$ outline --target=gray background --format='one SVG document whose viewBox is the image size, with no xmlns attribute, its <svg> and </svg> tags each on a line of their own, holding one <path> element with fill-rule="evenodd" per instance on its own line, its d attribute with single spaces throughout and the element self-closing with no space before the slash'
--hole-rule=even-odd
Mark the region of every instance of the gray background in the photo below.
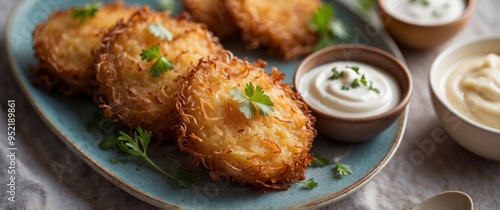
<svg viewBox="0 0 500 210">
<path fill-rule="evenodd" d="M 434 150 L 430 152 L 420 161 L 416 161 L 409 155 L 423 151 L 417 144 L 433 137 L 433 133 L 441 129 L 432 107 L 428 87 L 428 73 L 431 65 L 436 56 L 449 45 L 470 37 L 483 34 L 500 34 L 500 16 L 497 11 L 500 7 L 500 0 L 478 0 L 476 10 L 469 24 L 451 41 L 435 49 L 426 51 L 414 51 L 403 48 L 401 49 L 411 71 L 415 85 L 408 124 L 404 139 L 397 153 L 385 168 L 369 183 L 361 189 L 345 199 L 328 207 L 330 209 L 410 209 L 418 202 L 442 191 L 451 190 L 459 190 L 468 193 L 473 199 L 475 209 L 500 209 L 500 162 L 487 161 L 464 150 L 449 137 L 443 143 L 435 144 Z M 15 0 L 0 0 L 0 102 L 1 106 L 0 121 L 0 209 L 153 209 L 155 208 L 126 193 L 105 179 L 76 157 L 49 129 L 31 107 L 12 75 L 5 51 L 4 34 L 4 26 Z M 16 111 L 17 175 L 16 202 L 13 206 L 7 199 L 7 185 L 8 181 L 7 166 L 7 143 L 6 126 L 7 100 L 16 100 Z M 59 172 L 54 168 L 59 168 Z"/>
</svg>

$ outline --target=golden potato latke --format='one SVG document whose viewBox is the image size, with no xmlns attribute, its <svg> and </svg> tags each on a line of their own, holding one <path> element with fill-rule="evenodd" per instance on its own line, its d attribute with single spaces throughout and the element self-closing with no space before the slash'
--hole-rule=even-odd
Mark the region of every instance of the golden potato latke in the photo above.
<svg viewBox="0 0 500 210">
<path fill-rule="evenodd" d="M 291 90 L 291 86 L 282 82 L 284 75 L 274 68 L 272 74 L 268 75 L 263 68 L 266 64 L 262 61 L 251 63 L 227 56 L 229 58 L 203 58 L 190 74 L 182 79 L 176 101 L 177 113 L 180 117 L 178 144 L 181 150 L 191 154 L 192 162 L 197 165 L 201 163 L 210 170 L 210 176 L 214 179 L 230 178 L 242 184 L 248 184 L 257 189 L 274 189 L 281 190 L 288 189 L 287 182 L 293 182 L 304 179 L 305 170 L 313 157 L 308 154 L 317 131 L 313 127 L 314 119 L 304 103 L 299 100 L 299 96 Z M 231 98 L 229 92 L 235 86 L 242 89 L 250 82 L 261 87 L 274 103 L 274 111 L 266 117 L 257 115 L 248 120 L 241 112 L 238 107 L 239 103 Z"/>
<path fill-rule="evenodd" d="M 177 91 L 178 87 L 177 77 L 188 73 L 189 68 L 193 61 L 195 65 L 202 56 L 215 55 L 221 52 L 222 48 L 217 39 L 207 30 L 197 23 L 192 22 L 182 17 L 176 19 L 171 17 L 166 13 L 153 12 L 146 8 L 132 16 L 128 22 L 120 22 L 107 33 L 103 39 L 102 47 L 97 56 L 96 62 L 97 80 L 99 89 L 94 98 L 103 110 L 105 116 L 133 128 L 140 126 L 145 130 L 152 131 L 157 138 L 162 139 L 173 133 L 172 128 L 178 122 L 174 112 L 174 106 L 170 96 Z M 141 59 L 140 55 L 142 50 L 150 48 L 154 45 L 158 45 L 163 56 L 174 64 L 174 70 L 167 71 L 158 77 L 153 77 L 149 71 L 153 63 Z M 158 23 L 172 33 L 173 37 L 171 41 L 161 39 L 148 32 L 148 24 Z"/>
<path fill-rule="evenodd" d="M 183 0 L 185 6 L 187 10 L 193 17 L 197 21 L 204 22 L 213 33 L 222 40 L 226 39 L 230 39 L 234 35 L 236 35 L 239 31 L 239 29 L 232 17 L 225 7 L 223 0 Z"/>
<path fill-rule="evenodd" d="M 308 21 L 321 4 L 321 0 L 276 0 L 272 1 L 260 0 L 225 0 L 226 7 L 233 16 L 242 31 L 243 40 L 247 43 L 247 47 L 251 49 L 256 49 L 262 46 L 267 47 L 270 54 L 288 60 L 296 58 L 311 51 L 313 46 L 317 41 L 317 35 L 311 31 L 308 26 Z"/>
<path fill-rule="evenodd" d="M 33 33 L 33 47 L 40 64 L 35 70 L 35 82 L 51 90 L 53 89 L 66 95 L 71 95 L 77 93 L 84 93 L 91 94 L 95 85 L 93 77 L 93 57 L 91 51 L 97 49 L 104 33 L 120 19 L 127 19 L 140 7 L 130 6 L 126 6 L 120 2 L 107 4 L 99 8 L 94 17 L 90 17 L 83 21 L 78 18 L 72 17 L 72 13 L 77 8 L 71 8 L 55 12 L 50 15 L 47 20 L 37 25 Z"/>
</svg>

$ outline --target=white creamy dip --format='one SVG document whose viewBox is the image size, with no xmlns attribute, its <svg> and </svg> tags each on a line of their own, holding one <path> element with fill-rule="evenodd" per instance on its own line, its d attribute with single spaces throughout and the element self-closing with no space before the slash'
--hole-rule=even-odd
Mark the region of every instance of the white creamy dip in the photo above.
<svg viewBox="0 0 500 210">
<path fill-rule="evenodd" d="M 423 25 L 435 25 L 447 23 L 451 22 L 457 19 L 461 16 L 465 9 L 465 0 L 384 0 L 383 6 L 386 8 L 387 12 L 393 16 L 403 21 L 416 24 Z"/>
<path fill-rule="evenodd" d="M 396 106 L 400 100 L 401 96 L 399 85 L 395 79 L 387 73 L 381 70 L 369 65 L 357 62 L 334 62 L 319 66 L 304 74 L 300 81 L 299 92 L 306 102 L 317 109 L 335 115 L 345 117 L 365 117 L 380 114 Z"/>
<path fill-rule="evenodd" d="M 462 60 L 452 67 L 453 69 L 448 78 L 444 83 L 447 98 L 451 105 L 468 118 L 479 123 L 492 128 L 500 129 L 500 56 L 493 54 Z"/>
</svg>

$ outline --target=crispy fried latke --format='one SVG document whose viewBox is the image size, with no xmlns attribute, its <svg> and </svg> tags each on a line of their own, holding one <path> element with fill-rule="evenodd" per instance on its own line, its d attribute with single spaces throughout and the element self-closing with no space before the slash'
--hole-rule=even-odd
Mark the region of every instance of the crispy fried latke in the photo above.
<svg viewBox="0 0 500 210">
<path fill-rule="evenodd" d="M 233 35 L 237 34 L 239 30 L 235 22 L 230 14 L 227 10 L 224 4 L 223 0 L 183 0 L 185 6 L 187 10 L 193 17 L 197 21 L 204 22 L 213 33 L 222 40 L 226 39 L 230 39 Z"/>
<path fill-rule="evenodd" d="M 257 189 L 265 190 L 269 189 L 284 190 L 288 189 L 287 182 L 293 182 L 304 179 L 304 175 L 307 165 L 312 161 L 312 156 L 308 154 L 316 133 L 313 124 L 315 120 L 305 104 L 299 99 L 299 95 L 292 91 L 291 86 L 281 81 L 284 77 L 275 67 L 270 75 L 264 71 L 265 62 L 261 61 L 250 63 L 229 56 L 225 58 L 202 58 L 199 63 L 189 75 L 182 78 L 178 94 L 175 96 L 177 113 L 180 118 L 178 144 L 181 150 L 189 153 L 195 165 L 202 164 L 210 170 L 210 175 L 214 180 L 219 179 L 229 178 L 242 184 L 248 184 Z M 243 90 L 245 85 L 250 82 L 261 87 L 274 103 L 274 111 L 266 117 L 258 115 L 251 119 L 247 119 L 240 111 L 238 107 L 239 103 L 231 98 L 229 91 L 235 86 Z"/>
<path fill-rule="evenodd" d="M 106 34 L 102 42 L 102 47 L 96 55 L 96 67 L 99 89 L 94 98 L 103 110 L 105 116 L 133 128 L 140 126 L 145 130 L 152 131 L 157 138 L 163 139 L 174 133 L 171 129 L 178 123 L 174 111 L 174 104 L 171 100 L 171 95 L 177 91 L 178 87 L 177 77 L 188 73 L 189 68 L 192 62 L 197 62 L 202 57 L 210 55 L 216 55 L 221 52 L 222 47 L 216 38 L 199 24 L 190 21 L 181 16 L 175 20 L 166 13 L 153 12 L 147 7 L 132 16 L 128 22 L 121 21 Z M 164 57 L 172 61 L 175 69 L 166 72 L 156 78 L 151 75 L 149 71 L 153 63 L 141 60 L 140 54 L 142 50 L 147 49 L 154 45 L 158 45 Z M 156 37 L 147 30 L 150 23 L 160 23 L 173 34 L 173 41 L 163 40 Z"/>
<path fill-rule="evenodd" d="M 40 64 L 34 71 L 35 77 L 35 83 L 44 86 L 50 90 L 54 90 L 66 95 L 72 95 L 78 93 L 92 94 L 95 84 L 92 73 L 93 63 L 93 58 L 91 51 L 97 48 L 104 33 L 121 18 L 128 18 L 140 7 L 132 6 L 126 6 L 120 2 L 103 5 L 96 13 L 94 17 L 90 17 L 83 21 L 79 18 L 71 17 L 75 8 L 70 8 L 65 10 L 57 11 L 51 14 L 46 21 L 37 25 L 33 33 L 33 47 Z"/>
<path fill-rule="evenodd" d="M 287 60 L 293 59 L 310 52 L 317 41 L 317 35 L 308 29 L 308 21 L 322 2 L 319 0 L 276 0 L 272 1 L 262 0 L 225 0 L 225 4 L 227 8 L 233 16 L 239 26 L 242 30 L 242 36 L 249 49 L 256 49 L 262 46 L 267 47 L 270 54 L 281 58 Z"/>
</svg>

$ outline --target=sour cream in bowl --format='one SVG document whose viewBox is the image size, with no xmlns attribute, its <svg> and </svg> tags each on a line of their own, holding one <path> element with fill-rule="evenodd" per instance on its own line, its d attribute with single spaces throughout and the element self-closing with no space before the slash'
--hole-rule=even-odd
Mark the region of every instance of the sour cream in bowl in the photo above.
<svg viewBox="0 0 500 210">
<path fill-rule="evenodd" d="M 320 134 L 335 140 L 347 142 L 356 142 L 369 140 L 388 128 L 401 114 L 405 109 L 411 95 L 412 83 L 410 74 L 405 65 L 393 56 L 381 50 L 363 45 L 339 45 L 337 46 L 329 47 L 314 53 L 305 58 L 298 67 L 294 77 L 295 88 L 312 111 L 317 120 L 316 128 Z"/>
<path fill-rule="evenodd" d="M 378 12 L 381 22 L 394 39 L 400 44 L 410 48 L 422 50 L 432 48 L 444 43 L 449 40 L 459 32 L 468 22 L 475 8 L 475 0 L 377 0 L 378 6 Z"/>
<path fill-rule="evenodd" d="M 435 60 L 432 65 L 429 76 L 432 100 L 435 111 L 442 126 L 457 143 L 469 151 L 485 158 L 500 161 L 500 56 L 500 36 L 481 36 L 458 43 L 443 51 Z"/>
</svg>

